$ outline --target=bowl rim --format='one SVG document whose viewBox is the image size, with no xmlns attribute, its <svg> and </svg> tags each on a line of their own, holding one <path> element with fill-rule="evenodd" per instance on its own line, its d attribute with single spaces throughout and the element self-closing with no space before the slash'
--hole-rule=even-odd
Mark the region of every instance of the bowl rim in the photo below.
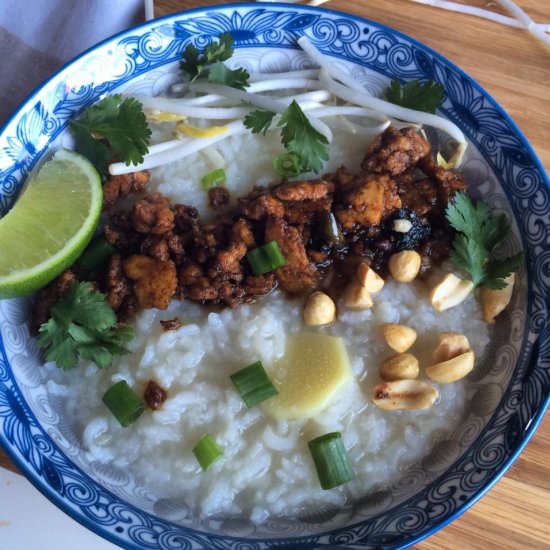
<svg viewBox="0 0 550 550">
<path fill-rule="evenodd" d="M 270 2 L 266 8 L 277 8 L 298 12 L 329 13 L 369 25 L 397 36 L 437 59 L 450 68 L 483 95 L 511 128 L 527 153 L 534 169 L 540 174 L 543 184 L 550 189 L 550 180 L 534 149 L 514 120 L 486 90 L 464 71 L 447 58 L 419 40 L 380 22 L 334 9 L 276 2 Z M 187 18 L 195 15 L 232 9 L 236 11 L 262 8 L 258 3 L 244 2 L 204 6 L 176 12 L 136 25 L 105 39 L 90 47 L 64 64 L 27 95 L 0 128 L 0 136 L 11 125 L 42 92 L 47 86 L 74 65 L 103 46 L 139 31 L 182 17 Z M 436 525 L 427 528 L 403 543 L 399 543 L 395 548 L 406 548 L 430 536 L 453 521 L 474 504 L 494 486 L 507 471 L 528 443 L 542 420 L 550 403 L 550 391 L 545 399 L 541 401 L 527 428 L 523 431 L 521 441 L 491 479 L 470 498 Z M 61 495 L 44 483 L 30 464 L 22 460 L 0 432 L 0 445 L 25 476 L 42 494 L 73 519 L 105 539 L 128 548 L 141 548 L 128 540 L 122 540 L 120 535 L 116 536 L 84 515 L 79 509 L 70 505 Z M 52 445 L 72 463 L 73 467 L 95 484 L 95 480 L 77 465 L 52 441 Z M 529 328 L 526 324 L 519 356 L 524 354 Z M 236 45 L 238 49 L 273 47 L 265 44 Z M 128 503 L 124 503 L 129 507 L 136 509 L 142 514 L 153 518 L 157 516 Z M 0 354 L 9 366 L 3 341 L 0 337 Z M 540 329 L 539 338 L 548 330 L 548 312 L 546 312 L 546 325 Z M 42 151 L 29 166 L 29 171 L 44 156 Z M 216 535 L 219 539 L 242 540 L 232 535 Z M 252 538 L 250 542 L 275 541 L 283 539 Z M 448 469 L 426 485 L 431 486 L 440 478 L 446 475 Z M 532 275 L 527 269 L 528 289 L 531 289 Z M 527 252 L 524 235 L 520 232 L 523 248 Z M 484 157 L 497 176 L 500 172 Z M 42 425 L 31 410 L 34 421 L 44 430 Z M 516 218 L 517 213 L 514 204 L 510 199 L 510 205 Z M 510 198 L 510 190 L 505 186 L 502 191 Z M 362 520 L 346 526 L 350 527 L 370 520 Z M 169 520 L 161 520 L 178 528 L 177 524 Z M 492 414 L 489 420 L 477 439 L 491 422 Z M 13 378 L 14 385 L 20 390 L 19 383 Z M 471 140 L 471 134 L 464 128 L 464 132 Z M 119 499 L 109 489 L 102 489 Z M 404 506 L 411 496 L 399 504 Z M 529 303 L 532 297 L 530 292 L 527 297 Z M 508 385 L 502 399 L 510 389 Z M 113 87 L 119 86 L 122 82 L 117 82 Z M 448 116 L 445 109 L 440 109 Z"/>
</svg>

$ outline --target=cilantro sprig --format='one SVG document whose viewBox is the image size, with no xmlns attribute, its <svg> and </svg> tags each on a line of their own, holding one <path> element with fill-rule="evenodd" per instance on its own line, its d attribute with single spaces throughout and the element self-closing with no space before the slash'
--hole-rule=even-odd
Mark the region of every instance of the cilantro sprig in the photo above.
<svg viewBox="0 0 550 550">
<path fill-rule="evenodd" d="M 107 302 L 104 294 L 92 290 L 91 284 L 86 282 L 78 283 L 74 282 L 68 291 L 51 309 L 51 318 L 39 327 L 38 346 L 45 350 L 45 358 L 49 361 L 54 361 L 59 368 L 66 370 L 74 368 L 80 358 L 92 361 L 101 369 L 111 366 L 113 356 L 129 353 L 123 344 L 133 338 L 131 326 L 115 330 L 117 321 L 115 313 Z"/>
<path fill-rule="evenodd" d="M 104 179 L 108 176 L 108 166 L 114 157 L 128 165 L 132 164 L 137 165 L 143 161 L 143 157 L 148 151 L 151 134 L 141 103 L 133 98 L 123 98 L 119 93 L 105 98 L 88 108 L 79 120 L 71 120 L 69 124 L 76 141 L 76 150 L 90 160 Z"/>
<path fill-rule="evenodd" d="M 213 83 L 225 85 L 238 89 L 243 90 L 249 85 L 248 80 L 250 75 L 244 68 L 238 68 L 234 70 L 228 68 L 223 62 L 229 59 L 234 54 L 233 39 L 230 33 L 227 32 L 220 35 L 218 42 L 212 42 L 206 47 L 202 53 L 193 45 L 189 44 L 184 51 L 180 63 L 180 67 L 189 77 L 191 82 L 202 76 L 206 76 L 209 81 Z"/>
<path fill-rule="evenodd" d="M 436 109 L 442 105 L 445 93 L 444 87 L 440 84 L 430 80 L 423 84 L 418 81 L 413 81 L 402 84 L 397 80 L 392 80 L 390 85 L 385 94 L 385 99 L 390 102 L 400 106 L 429 113 L 435 113 Z"/>
<path fill-rule="evenodd" d="M 294 100 L 283 112 L 277 126 L 281 128 L 281 141 L 287 151 L 296 155 L 300 163 L 301 173 L 310 171 L 317 172 L 322 170 L 324 161 L 329 159 L 329 143 L 326 137 L 314 128 L 296 101 Z M 264 110 L 255 110 L 245 116 L 244 125 L 255 133 L 266 133 L 272 123 L 275 113 Z"/>
<path fill-rule="evenodd" d="M 494 255 L 495 250 L 509 232 L 510 228 L 506 218 L 503 214 L 496 216 L 490 213 L 490 209 L 486 203 L 478 200 L 476 206 L 465 193 L 457 193 L 447 207 L 446 216 L 451 226 L 457 231 L 450 254 L 450 258 L 457 267 L 467 272 L 471 277 L 475 287 L 482 285 L 492 289 L 501 289 L 506 287 L 505 278 L 515 271 L 520 267 L 523 256 L 522 252 L 503 259 L 497 259 Z"/>
</svg>

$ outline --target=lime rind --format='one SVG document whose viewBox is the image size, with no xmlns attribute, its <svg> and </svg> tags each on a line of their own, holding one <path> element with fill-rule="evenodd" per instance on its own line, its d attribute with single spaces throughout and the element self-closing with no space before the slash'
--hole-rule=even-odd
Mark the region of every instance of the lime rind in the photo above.
<svg viewBox="0 0 550 550">
<path fill-rule="evenodd" d="M 100 176 L 92 164 L 84 157 L 70 150 L 60 149 L 55 153 L 54 157 L 43 165 L 35 179 L 31 180 L 14 206 L 0 221 L 0 298 L 9 298 L 32 293 L 47 284 L 75 262 L 91 239 L 98 224 L 101 213 L 103 196 Z"/>
</svg>

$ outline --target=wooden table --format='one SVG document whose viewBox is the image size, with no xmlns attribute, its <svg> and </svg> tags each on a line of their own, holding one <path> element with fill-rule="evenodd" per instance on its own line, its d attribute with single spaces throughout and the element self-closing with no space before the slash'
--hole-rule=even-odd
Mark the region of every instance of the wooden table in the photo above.
<svg viewBox="0 0 550 550">
<path fill-rule="evenodd" d="M 526 32 L 470 16 L 446 11 L 414 3 L 408 0 L 332 0 L 327 7 L 362 16 L 380 22 L 409 35 L 438 51 L 464 70 L 479 83 L 498 101 L 517 123 L 535 149 L 547 172 L 550 172 L 550 49 Z M 492 490 L 461 517 L 441 531 L 419 544 L 416 548 L 438 550 L 462 548 L 505 549 L 523 549 L 550 548 L 550 418 L 548 414 L 533 439 L 508 473 Z M 550 24 L 550 0 L 517 0 L 518 4 L 537 22 Z M 155 0 L 156 16 L 207 4 L 223 3 L 215 0 L 207 2 L 194 0 Z M 17 471 L 15 467 L 0 449 L 0 465 Z M 486 8 L 490 3 L 482 0 L 469 0 L 461 3 Z M 492 2 L 491 7 L 498 11 Z"/>
</svg>

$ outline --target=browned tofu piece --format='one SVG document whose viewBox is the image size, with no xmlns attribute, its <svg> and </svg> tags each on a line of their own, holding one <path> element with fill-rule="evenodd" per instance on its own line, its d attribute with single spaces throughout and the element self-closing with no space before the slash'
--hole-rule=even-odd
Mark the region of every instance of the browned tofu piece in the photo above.
<svg viewBox="0 0 550 550">
<path fill-rule="evenodd" d="M 370 174 L 366 176 L 359 176 L 348 187 L 341 200 L 334 210 L 337 218 L 344 230 L 349 230 L 358 225 L 365 227 L 379 225 L 384 216 L 396 209 L 401 207 L 401 201 L 398 194 L 395 181 L 385 174 Z"/>
<path fill-rule="evenodd" d="M 282 288 L 291 293 L 299 293 L 305 291 L 314 287 L 317 281 L 318 271 L 315 266 L 309 259 L 299 230 L 295 227 L 289 226 L 285 220 L 274 218 L 269 218 L 266 226 L 265 239 L 265 243 L 275 240 L 287 262 L 285 266 L 275 270 L 275 274 Z"/>
<path fill-rule="evenodd" d="M 284 215 L 284 208 L 282 202 L 271 194 L 270 191 L 264 188 L 257 188 L 246 196 L 238 199 L 239 210 L 242 216 L 251 220 L 261 220 L 270 217 L 282 218 Z"/>
<path fill-rule="evenodd" d="M 141 255 L 133 255 L 124 261 L 123 265 L 126 276 L 134 281 L 133 286 L 134 293 L 138 301 L 141 308 L 151 308 L 166 309 L 175 293 L 177 282 L 177 278 L 176 267 L 172 261 L 163 261 L 145 256 Z"/>
<path fill-rule="evenodd" d="M 390 127 L 383 133 L 374 139 L 362 162 L 361 166 L 366 172 L 385 173 L 395 176 L 400 174 L 408 170 L 415 165 L 421 159 L 430 153 L 430 144 L 417 132 L 412 128 L 404 128 L 400 130 Z"/>
<path fill-rule="evenodd" d="M 333 192 L 334 188 L 333 182 L 328 179 L 321 179 L 319 180 L 309 180 L 285 182 L 276 187 L 273 192 L 276 197 L 282 201 L 305 201 L 303 200 L 314 201 L 323 199 Z"/>
<path fill-rule="evenodd" d="M 110 176 L 103 186 L 104 200 L 105 204 L 109 207 L 113 206 L 116 201 L 120 198 L 123 198 L 133 193 L 143 190 L 150 180 L 150 173 L 147 171 L 138 171 L 132 173 L 114 176 Z"/>
</svg>

